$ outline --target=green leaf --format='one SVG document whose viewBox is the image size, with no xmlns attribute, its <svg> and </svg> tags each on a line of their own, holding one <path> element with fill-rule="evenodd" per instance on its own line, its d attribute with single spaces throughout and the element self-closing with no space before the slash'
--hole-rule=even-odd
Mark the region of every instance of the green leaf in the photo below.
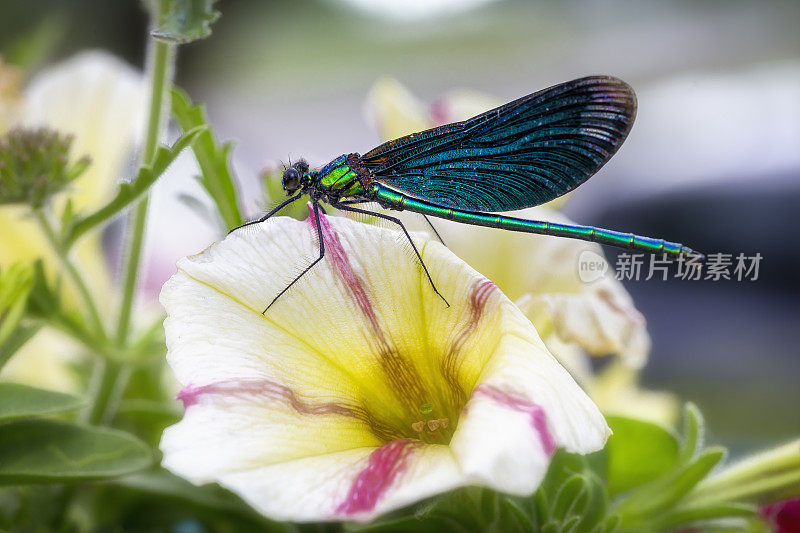
<svg viewBox="0 0 800 533">
<path fill-rule="evenodd" d="M 32 324 L 19 327 L 0 345 L 0 369 L 4 366 L 13 355 L 41 329 L 41 324 Z"/>
<path fill-rule="evenodd" d="M 0 347 L 13 335 L 20 323 L 25 312 L 28 298 L 34 284 L 34 268 L 32 264 L 15 263 L 0 273 Z"/>
<path fill-rule="evenodd" d="M 71 410 L 81 406 L 85 403 L 84 399 L 73 395 L 36 388 L 21 384 L 6 382 L 0 382 L 0 421 L 29 417 Z"/>
<path fill-rule="evenodd" d="M 487 489 L 482 489 L 480 495 L 480 507 L 482 518 L 485 522 L 491 522 L 494 520 L 497 513 L 499 494 L 493 490 Z"/>
<path fill-rule="evenodd" d="M 728 503 L 730 504 L 721 504 L 681 507 L 661 517 L 658 522 L 663 530 L 672 531 L 677 529 L 684 528 L 694 525 L 702 525 L 703 522 L 720 519 L 741 518 L 750 518 L 757 515 L 757 511 L 754 506 L 742 504 Z"/>
<path fill-rule="evenodd" d="M 46 319 L 57 313 L 61 306 L 60 297 L 57 288 L 51 287 L 44 269 L 44 264 L 41 258 L 34 263 L 34 283 L 28 299 L 28 313 L 37 318 Z"/>
<path fill-rule="evenodd" d="M 800 494 L 800 438 L 772 449 L 760 451 L 704 479 L 690 494 L 692 502 L 706 504 L 729 502 L 757 504 L 779 501 L 795 497 Z"/>
<path fill-rule="evenodd" d="M 37 319 L 70 336 L 84 345 L 92 351 L 101 351 L 107 348 L 97 337 L 95 331 L 87 325 L 81 313 L 76 310 L 63 309 L 59 289 L 59 280 L 57 280 L 55 286 L 51 287 L 44 269 L 43 263 L 40 258 L 34 264 L 34 286 L 29 296 L 27 312 L 31 317 Z M 26 332 L 31 336 L 42 326 L 34 323 L 32 331 Z M 2 360 L 2 350 L 0 350 L 0 360 Z"/>
<path fill-rule="evenodd" d="M 174 44 L 183 44 L 209 37 L 211 33 L 210 25 L 219 18 L 220 13 L 212 8 L 215 0 L 167 0 L 166 13 L 159 17 L 160 25 L 150 33 L 155 39 Z"/>
<path fill-rule="evenodd" d="M 550 516 L 554 519 L 563 521 L 575 514 L 581 514 L 587 507 L 589 493 L 588 482 L 583 476 L 576 474 L 569 478 L 560 488 L 556 494 L 555 500 L 551 508 Z"/>
<path fill-rule="evenodd" d="M 678 460 L 682 464 L 688 463 L 702 446 L 703 444 L 705 426 L 703 417 L 700 411 L 694 404 L 689 402 L 684 406 L 684 439 L 682 443 Z"/>
<path fill-rule="evenodd" d="M 388 520 L 381 520 L 370 524 L 362 525 L 348 524 L 342 529 L 347 532 L 372 533 L 439 533 L 445 531 L 468 531 L 463 525 L 445 516 L 429 516 L 425 517 L 411 516 L 407 516 Z"/>
<path fill-rule="evenodd" d="M 115 485 L 136 491 L 182 501 L 207 508 L 252 516 L 257 514 L 250 506 L 233 494 L 213 484 L 197 486 L 171 473 L 161 469 L 156 469 L 138 473 L 120 478 L 114 481 Z"/>
<path fill-rule="evenodd" d="M 605 521 L 603 525 L 599 530 L 608 533 L 613 533 L 619 530 L 621 522 L 621 517 L 617 514 L 611 514 Z"/>
<path fill-rule="evenodd" d="M 514 530 L 525 531 L 534 531 L 534 524 L 530 516 L 513 500 L 507 497 L 502 500 L 502 508 L 505 514 L 513 517 L 519 525 Z"/>
<path fill-rule="evenodd" d="M 703 431 L 703 419 L 698 409 L 689 403 L 685 409 L 685 435 L 679 450 L 674 451 L 673 465 L 652 480 L 629 490 L 617 501 L 615 509 L 620 518 L 620 526 L 623 531 L 673 531 L 681 527 L 702 525 L 709 527 L 722 522 L 751 517 L 750 509 L 726 500 L 716 493 L 716 498 L 703 498 L 696 488 L 725 456 L 725 449 L 720 447 L 702 449 Z M 629 438 L 637 439 L 633 433 Z M 714 486 L 706 482 L 705 486 Z"/>
<path fill-rule="evenodd" d="M 567 453 L 560 449 L 552 459 L 546 477 L 536 494 L 527 500 L 527 504 L 521 508 L 528 510 L 528 516 L 542 531 L 552 527 L 556 531 L 596 532 L 604 530 L 604 524 L 610 512 L 609 497 L 603 480 L 595 474 L 595 469 L 602 469 L 603 454 L 599 453 L 588 456 Z"/>
<path fill-rule="evenodd" d="M 667 507 L 676 503 L 708 475 L 711 471 L 724 457 L 726 452 L 724 448 L 718 447 L 712 447 L 707 449 L 702 453 L 691 463 L 677 472 L 669 481 L 659 495 L 651 504 L 654 507 Z"/>
<path fill-rule="evenodd" d="M 59 482 L 114 477 L 138 471 L 150 466 L 154 460 L 151 450 L 142 442 L 131 434 L 107 428 L 89 427 L 43 419 L 31 419 L 4 423 L 0 428 L 0 484 Z"/>
<path fill-rule="evenodd" d="M 66 241 L 68 246 L 72 245 L 78 238 L 92 228 L 114 216 L 145 193 L 164 172 L 183 150 L 192 145 L 201 133 L 207 130 L 205 126 L 199 126 L 186 131 L 171 147 L 159 146 L 152 163 L 141 167 L 135 179 L 129 183 L 122 183 L 116 195 L 107 204 L 91 214 L 75 222 L 68 234 Z"/>
<path fill-rule="evenodd" d="M 231 143 L 220 145 L 209 128 L 206 112 L 203 106 L 193 104 L 186 93 L 178 89 L 172 89 L 172 113 L 182 130 L 187 131 L 200 127 L 206 128 L 193 145 L 193 150 L 201 170 L 200 182 L 215 204 L 226 230 L 230 230 L 242 224 L 243 220 L 239 205 L 237 188 L 230 169 L 230 157 Z"/>
<path fill-rule="evenodd" d="M 618 494 L 651 481 L 661 476 L 674 466 L 678 458 L 678 441 L 669 431 L 653 423 L 623 417 L 609 416 L 607 421 L 613 432 L 606 446 L 608 490 L 610 494 Z"/>
<path fill-rule="evenodd" d="M 679 465 L 675 468 L 660 478 L 634 491 L 628 498 L 621 502 L 618 508 L 624 519 L 634 517 L 659 516 L 677 504 L 721 461 L 725 454 L 725 449 L 717 447 L 707 449 L 694 460 L 686 465 Z"/>
<path fill-rule="evenodd" d="M 546 524 L 541 528 L 542 533 L 564 533 L 563 525 L 559 522 L 550 522 Z"/>
</svg>

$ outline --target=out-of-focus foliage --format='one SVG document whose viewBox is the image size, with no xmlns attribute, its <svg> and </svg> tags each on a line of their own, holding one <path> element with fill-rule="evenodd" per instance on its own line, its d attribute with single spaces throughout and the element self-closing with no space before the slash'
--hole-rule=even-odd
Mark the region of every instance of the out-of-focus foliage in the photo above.
<svg viewBox="0 0 800 533">
<path fill-rule="evenodd" d="M 184 149 L 192 146 L 198 136 L 205 131 L 206 126 L 199 126 L 185 132 L 171 147 L 159 145 L 152 163 L 141 167 L 133 181 L 126 183 L 121 183 L 115 196 L 106 204 L 87 216 L 80 218 L 67 217 L 65 221 L 71 227 L 65 241 L 68 246 L 75 242 L 80 236 L 95 226 L 112 218 L 146 192 L 165 171 Z"/>
<path fill-rule="evenodd" d="M 35 388 L 20 384 L 9 382 L 0 382 L 0 421 L 10 420 L 67 411 L 83 406 L 86 403 L 84 399 L 76 396 L 42 389 Z"/>
<path fill-rule="evenodd" d="M 33 286 L 33 270 L 31 266 L 20 263 L 15 263 L 5 270 L 0 270 L 0 354 L 6 346 L 10 345 L 10 341 L 17 330 L 24 315 L 28 296 Z M 6 359 L 0 355 L 0 369 Z"/>
<path fill-rule="evenodd" d="M 158 8 L 163 10 L 159 25 L 151 32 L 154 37 L 169 43 L 184 44 L 200 39 L 208 38 L 211 34 L 211 24 L 219 18 L 220 13 L 212 8 L 215 0 L 167 0 L 164 7 Z"/>
<path fill-rule="evenodd" d="M 230 167 L 230 154 L 233 146 L 230 142 L 219 145 L 212 132 L 209 128 L 206 112 L 203 106 L 193 104 L 186 93 L 175 88 L 172 92 L 172 113 L 182 130 L 186 133 L 197 128 L 204 128 L 196 142 L 192 145 L 194 153 L 201 170 L 201 175 L 198 179 L 213 201 L 220 218 L 225 229 L 229 231 L 242 224 L 243 220 L 240 210 L 235 183 Z"/>
<path fill-rule="evenodd" d="M 74 424 L 41 419 L 34 419 L 5 423 L 0 438 L 0 484 L 17 484 L 29 482 L 54 482 L 115 477 L 144 469 L 152 464 L 152 451 L 141 441 L 128 433 L 107 428 L 87 427 Z"/>
</svg>

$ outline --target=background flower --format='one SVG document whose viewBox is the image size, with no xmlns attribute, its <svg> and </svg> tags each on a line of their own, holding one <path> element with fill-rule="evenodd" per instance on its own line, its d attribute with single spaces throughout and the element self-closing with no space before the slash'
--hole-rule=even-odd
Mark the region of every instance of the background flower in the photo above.
<svg viewBox="0 0 800 533">
<path fill-rule="evenodd" d="M 88 211 L 98 207 L 107 200 L 125 174 L 141 124 L 145 94 L 145 83 L 141 74 L 110 54 L 98 51 L 88 51 L 38 73 L 21 95 L 9 88 L 0 91 L 0 114 L 5 107 L 14 108 L 8 121 L 0 120 L 0 134 L 4 133 L 3 127 L 50 128 L 74 136 L 71 154 L 76 159 L 85 155 L 91 157 L 91 165 L 70 187 L 68 194 L 75 210 Z M 44 330 L 19 351 L 3 370 L 3 377 L 35 385 L 62 390 L 69 390 L 75 387 L 69 366 L 77 351 L 73 343 L 57 332 Z M 4 228 L 0 248 L 0 264 L 9 265 L 15 262 L 44 258 L 47 271 L 53 275 L 58 269 L 58 261 L 40 229 L 28 215 L 24 205 L 0 206 L 0 224 Z M 84 237 L 76 246 L 75 252 L 80 268 L 84 269 L 101 306 L 106 310 L 111 310 L 113 302 L 111 296 L 112 273 L 102 247 L 101 234 L 94 233 Z M 74 294 L 67 282 L 65 298 L 73 298 Z M 13 71 L 0 77 L 19 81 Z M 55 205 L 63 206 L 62 197 Z M 0 73 L 8 68 L 0 65 Z"/>
<path fill-rule="evenodd" d="M 161 444 L 165 467 L 195 482 L 220 481 L 269 517 L 294 520 L 371 519 L 376 515 L 460 485 L 477 484 L 513 494 L 530 494 L 538 487 L 556 446 L 584 454 L 601 448 L 609 432 L 598 410 L 547 350 L 531 324 L 494 285 L 436 242 L 416 240 L 440 292 L 452 303 L 448 309 L 430 287 L 418 264 L 407 255 L 408 244 L 398 240 L 397 232 L 337 217 L 322 217 L 327 257 L 262 316 L 261 310 L 318 251 L 313 216 L 304 222 L 282 217 L 234 233 L 201 254 L 180 261 L 178 273 L 165 285 L 161 299 L 169 315 L 165 323 L 169 362 L 184 388 L 179 397 L 187 408 L 182 422 L 166 430 Z"/>
</svg>

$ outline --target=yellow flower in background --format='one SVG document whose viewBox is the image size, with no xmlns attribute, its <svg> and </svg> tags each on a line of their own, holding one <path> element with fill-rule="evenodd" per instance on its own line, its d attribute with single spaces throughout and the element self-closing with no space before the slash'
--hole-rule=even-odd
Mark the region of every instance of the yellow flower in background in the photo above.
<svg viewBox="0 0 800 533">
<path fill-rule="evenodd" d="M 592 372 L 585 353 L 597 356 L 617 354 L 629 370 L 610 369 L 604 385 L 596 385 L 601 394 L 596 400 L 604 411 L 618 413 L 621 406 L 629 405 L 628 414 L 671 425 L 678 415 L 678 404 L 671 396 L 654 393 L 647 402 L 629 404 L 632 397 L 641 392 L 637 385 L 638 371 L 646 362 L 651 347 L 645 320 L 620 282 L 615 279 L 599 245 L 571 239 L 526 234 L 465 225 L 439 219 L 432 221 L 448 247 L 477 270 L 491 279 L 511 298 L 534 324 L 550 350 L 590 392 L 595 390 L 594 381 L 598 376 Z M 384 140 L 394 138 L 437 125 L 466 119 L 503 103 L 473 91 L 452 91 L 434 103 L 430 111 L 400 83 L 390 78 L 377 81 L 367 98 L 366 113 Z M 530 219 L 574 223 L 555 209 L 564 203 L 563 197 L 545 205 L 515 212 L 514 216 Z M 602 263 L 606 275 L 583 280 L 578 266 L 587 255 L 594 261 Z M 430 229 L 417 215 L 403 215 L 411 227 L 421 230 Z M 619 379 L 622 372 L 628 372 L 626 379 Z"/>
<path fill-rule="evenodd" d="M 417 262 L 409 258 L 395 231 L 337 217 L 321 217 L 327 256 L 263 316 L 264 306 L 319 252 L 313 214 L 305 222 L 282 217 L 235 232 L 198 255 L 183 259 L 162 292 L 169 363 L 183 388 L 179 396 L 186 408 L 183 420 L 165 431 L 161 444 L 164 467 L 196 483 L 216 481 L 240 495 L 262 513 L 276 520 L 364 520 L 462 485 L 481 485 L 512 494 L 531 494 L 539 486 L 556 447 L 581 454 L 601 449 L 610 432 L 597 408 L 547 349 L 531 323 L 494 285 L 438 243 L 414 237 L 438 288 L 452 304 L 448 309 L 433 291 Z"/>
<path fill-rule="evenodd" d="M 585 385 L 587 391 L 595 402 L 600 405 L 605 415 L 617 415 L 646 420 L 668 427 L 675 427 L 681 408 L 681 401 L 673 394 L 668 392 L 647 390 L 639 386 L 639 376 L 637 371 L 618 361 L 612 361 L 598 372 Z"/>
<path fill-rule="evenodd" d="M 34 128 L 45 127 L 74 136 L 71 155 L 75 159 L 85 156 L 91 157 L 91 166 L 57 199 L 58 213 L 66 195 L 70 198 L 75 210 L 92 211 L 108 200 L 127 171 L 136 137 L 140 131 L 146 95 L 145 81 L 141 74 L 112 55 L 97 50 L 79 54 L 36 75 L 22 92 L 18 89 L 19 75 L 17 70 L 0 63 L 0 135 L 12 127 Z M 18 353 L 3 369 L 3 377 L 41 386 L 59 389 L 72 389 L 72 382 L 66 362 L 75 351 L 73 343 L 54 332 L 42 331 Z M 54 275 L 61 267 L 37 224 L 29 218 L 26 206 L 0 206 L 0 225 L 3 229 L 0 241 L 0 265 L 7 266 L 19 261 L 28 262 L 43 257 L 48 274 Z M 112 276 L 102 249 L 100 233 L 92 233 L 79 240 L 74 251 L 79 267 L 85 270 L 101 309 L 112 309 L 113 299 L 111 294 Z M 69 281 L 65 281 L 67 302 L 74 297 Z"/>
</svg>

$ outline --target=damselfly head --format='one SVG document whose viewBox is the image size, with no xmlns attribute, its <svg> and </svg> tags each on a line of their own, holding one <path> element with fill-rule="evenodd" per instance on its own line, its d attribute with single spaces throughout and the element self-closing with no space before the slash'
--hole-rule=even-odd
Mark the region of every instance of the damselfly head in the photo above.
<svg viewBox="0 0 800 533">
<path fill-rule="evenodd" d="M 309 165 L 307 161 L 303 159 L 299 159 L 299 160 L 291 164 L 291 165 L 301 173 L 301 175 L 307 173 L 309 169 Z"/>
<path fill-rule="evenodd" d="M 293 195 L 295 192 L 303 187 L 307 178 L 306 176 L 308 172 L 309 166 L 305 160 L 301 159 L 287 167 L 284 171 L 282 179 L 283 188 L 289 196 Z"/>
</svg>

